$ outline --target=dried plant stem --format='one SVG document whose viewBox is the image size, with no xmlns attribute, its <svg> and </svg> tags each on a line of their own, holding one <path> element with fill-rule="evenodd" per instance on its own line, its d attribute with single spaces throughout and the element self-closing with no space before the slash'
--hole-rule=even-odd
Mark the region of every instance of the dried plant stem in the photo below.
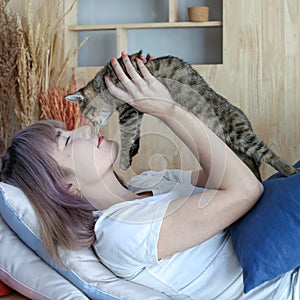
<svg viewBox="0 0 300 300">
<path fill-rule="evenodd" d="M 21 23 L 18 18 L 17 29 L 20 34 L 18 35 L 21 37 L 18 42 L 19 56 L 17 61 L 18 73 L 17 79 L 18 83 L 18 95 L 15 107 L 15 111 L 20 123 L 22 127 L 28 126 L 29 125 L 36 120 L 36 110 L 39 104 L 37 94 L 37 83 L 36 64 L 31 55 L 29 48 L 26 44 L 23 34 L 23 29 Z"/>
<path fill-rule="evenodd" d="M 71 10 L 77 0 L 64 12 L 64 0 L 43 0 L 43 6 L 37 0 L 33 6 L 33 0 L 26 0 L 26 7 L 22 17 L 7 9 L 8 0 L 0 0 L 0 94 L 0 150 L 6 148 L 15 128 L 22 128 L 36 121 L 42 117 L 64 120 L 69 126 L 77 126 L 82 119 L 78 108 L 62 99 L 75 84 L 75 79 L 67 78 L 71 74 L 65 71 L 71 69 L 70 62 L 72 57 L 85 42 L 83 42 L 66 57 L 63 51 L 63 44 L 64 19 Z M 61 88 L 59 82 L 67 82 L 72 81 L 71 87 Z"/>
<path fill-rule="evenodd" d="M 0 3 L 0 76 L 0 155 L 9 144 L 11 137 L 19 127 L 18 123 L 16 122 L 13 110 L 15 98 L 16 98 L 17 72 L 17 67 L 16 63 L 18 55 L 18 46 L 19 34 L 17 30 L 17 14 L 12 14 L 8 11 L 7 6 L 9 0 L 1 0 Z"/>
</svg>

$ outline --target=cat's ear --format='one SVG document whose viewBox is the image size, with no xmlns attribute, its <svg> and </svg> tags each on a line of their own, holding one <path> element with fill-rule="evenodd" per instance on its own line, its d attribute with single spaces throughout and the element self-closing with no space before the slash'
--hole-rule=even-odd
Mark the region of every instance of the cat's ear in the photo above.
<svg viewBox="0 0 300 300">
<path fill-rule="evenodd" d="M 73 102 L 82 102 L 80 101 L 84 100 L 84 96 L 81 91 L 79 91 L 72 94 L 68 94 L 70 95 L 65 96 L 65 100 L 67 100 Z"/>
<path fill-rule="evenodd" d="M 142 56 L 142 52 L 143 54 L 142 48 L 137 54 L 137 55 L 140 59 Z"/>
</svg>

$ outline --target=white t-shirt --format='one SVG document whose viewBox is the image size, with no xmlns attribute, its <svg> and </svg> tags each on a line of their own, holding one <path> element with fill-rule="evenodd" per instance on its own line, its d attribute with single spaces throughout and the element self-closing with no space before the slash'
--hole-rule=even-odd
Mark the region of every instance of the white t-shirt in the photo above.
<svg viewBox="0 0 300 300">
<path fill-rule="evenodd" d="M 137 193 L 152 190 L 153 197 L 124 202 L 113 206 L 101 212 L 95 226 L 96 238 L 94 248 L 102 263 L 108 267 L 114 274 L 120 277 L 152 288 L 165 293 L 173 299 L 222 300 L 300 300 L 300 281 L 298 269 L 281 276 L 258 287 L 246 294 L 243 293 L 242 270 L 236 257 L 233 248 L 229 232 L 225 229 L 206 241 L 192 248 L 177 253 L 169 257 L 159 260 L 157 254 L 157 243 L 161 225 L 169 203 L 180 197 L 187 197 L 193 193 L 200 193 L 203 189 L 192 187 L 191 182 L 191 171 L 165 170 L 160 172 L 146 172 L 132 178 L 128 185 L 129 189 Z"/>
</svg>

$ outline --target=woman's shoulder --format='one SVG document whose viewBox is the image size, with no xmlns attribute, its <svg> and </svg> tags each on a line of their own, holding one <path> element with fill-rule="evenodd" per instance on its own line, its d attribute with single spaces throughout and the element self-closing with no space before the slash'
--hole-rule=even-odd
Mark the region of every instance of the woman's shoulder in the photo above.
<svg viewBox="0 0 300 300">
<path fill-rule="evenodd" d="M 150 264 L 154 264 L 158 261 L 157 256 L 157 241 L 161 225 L 170 200 L 169 200 L 166 194 L 146 198 L 123 202 L 115 205 L 105 210 L 98 213 L 99 217 L 95 225 L 95 230 L 96 240 L 94 243 L 94 248 L 100 260 L 116 274 L 123 277 L 128 277 Z M 157 201 L 159 197 L 161 201 Z"/>
</svg>

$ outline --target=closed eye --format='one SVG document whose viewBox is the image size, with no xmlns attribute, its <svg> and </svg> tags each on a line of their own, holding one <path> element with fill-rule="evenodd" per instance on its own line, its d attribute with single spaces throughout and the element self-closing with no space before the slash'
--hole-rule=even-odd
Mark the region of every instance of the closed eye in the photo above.
<svg viewBox="0 0 300 300">
<path fill-rule="evenodd" d="M 70 136 L 68 136 L 67 140 L 66 138 L 65 147 L 66 147 L 70 139 Z"/>
</svg>

